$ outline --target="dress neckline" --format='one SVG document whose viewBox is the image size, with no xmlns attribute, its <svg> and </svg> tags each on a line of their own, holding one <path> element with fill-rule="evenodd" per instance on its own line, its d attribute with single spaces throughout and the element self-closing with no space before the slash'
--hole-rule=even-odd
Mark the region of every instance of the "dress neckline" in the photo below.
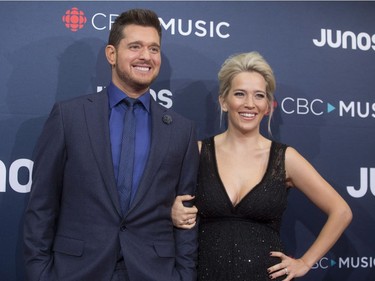
<svg viewBox="0 0 375 281">
<path fill-rule="evenodd" d="M 223 192 L 224 192 L 227 201 L 229 205 L 232 209 L 236 209 L 244 200 L 246 198 L 256 189 L 263 183 L 266 177 L 269 173 L 271 168 L 271 164 L 273 156 L 274 145 L 274 141 L 271 141 L 271 144 L 269 152 L 267 167 L 260 181 L 251 188 L 239 201 L 236 205 L 234 205 L 229 196 L 226 188 L 223 182 L 219 173 L 217 160 L 214 136 L 210 138 L 210 143 L 212 144 L 212 148 L 214 167 L 216 175 L 218 179 Z"/>
</svg>

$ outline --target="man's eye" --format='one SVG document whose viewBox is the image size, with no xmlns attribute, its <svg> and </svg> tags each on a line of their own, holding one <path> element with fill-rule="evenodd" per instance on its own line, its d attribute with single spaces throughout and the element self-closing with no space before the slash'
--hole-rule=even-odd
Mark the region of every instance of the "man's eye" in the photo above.
<svg viewBox="0 0 375 281">
<path fill-rule="evenodd" d="M 150 52 L 156 54 L 160 52 L 160 48 L 156 47 L 151 47 L 150 50 Z"/>
<path fill-rule="evenodd" d="M 129 48 L 132 49 L 139 49 L 140 47 L 140 45 L 130 45 Z"/>
</svg>

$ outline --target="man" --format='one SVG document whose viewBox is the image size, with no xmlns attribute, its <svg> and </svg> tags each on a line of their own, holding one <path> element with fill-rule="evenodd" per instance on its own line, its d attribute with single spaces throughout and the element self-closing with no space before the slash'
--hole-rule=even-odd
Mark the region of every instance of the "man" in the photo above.
<svg viewBox="0 0 375 281">
<path fill-rule="evenodd" d="M 121 14 L 116 20 L 110 33 L 106 56 L 112 70 L 112 81 L 105 91 L 56 104 L 52 110 L 36 147 L 32 186 L 29 203 L 26 211 L 24 233 L 27 280 L 59 280 L 68 281 L 101 280 L 158 281 L 195 280 L 197 241 L 196 229 L 184 230 L 174 228 L 170 216 L 171 207 L 177 194 L 194 194 L 198 161 L 198 151 L 192 123 L 170 110 L 165 109 L 150 98 L 150 85 L 158 75 L 161 63 L 161 28 L 156 14 L 148 10 L 134 9 Z M 123 130 L 127 130 L 131 126 L 123 121 L 132 108 L 129 104 L 129 97 L 138 100 L 134 106 L 135 124 L 135 146 L 131 168 L 125 168 L 130 154 L 122 157 Z M 131 190 L 126 193 L 123 188 L 123 179 L 131 178 Z M 134 170 L 130 175 L 124 175 L 129 169 Z"/>
</svg>

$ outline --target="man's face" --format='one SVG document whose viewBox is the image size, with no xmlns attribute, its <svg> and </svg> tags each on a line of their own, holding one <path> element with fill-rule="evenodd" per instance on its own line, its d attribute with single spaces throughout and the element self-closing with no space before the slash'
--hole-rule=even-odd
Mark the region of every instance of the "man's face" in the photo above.
<svg viewBox="0 0 375 281">
<path fill-rule="evenodd" d="M 107 46 L 107 57 L 110 63 L 115 65 L 112 70 L 112 79 L 114 84 L 129 95 L 136 98 L 143 94 L 148 89 L 150 85 L 156 78 L 159 72 L 161 63 L 160 38 L 156 29 L 152 27 L 146 27 L 135 25 L 127 25 L 123 31 L 124 37 L 120 42 L 116 50 L 113 46 Z M 108 54 L 108 47 L 111 50 Z"/>
</svg>

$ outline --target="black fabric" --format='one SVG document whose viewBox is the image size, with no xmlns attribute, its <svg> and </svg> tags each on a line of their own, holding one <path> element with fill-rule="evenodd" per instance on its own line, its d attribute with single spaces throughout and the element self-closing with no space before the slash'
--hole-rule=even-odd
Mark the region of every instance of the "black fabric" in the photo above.
<svg viewBox="0 0 375 281">
<path fill-rule="evenodd" d="M 274 142 L 271 146 L 268 166 L 262 180 L 235 206 L 231 202 L 219 176 L 216 159 L 214 139 L 211 138 L 203 141 L 201 152 L 196 203 L 199 210 L 199 243 L 198 280 L 221 281 L 241 280 L 245 281 L 262 281 L 269 280 L 267 268 L 279 262 L 278 258 L 270 257 L 270 251 L 283 251 L 279 233 L 282 215 L 287 206 L 287 187 L 285 183 L 285 151 L 287 146 Z M 273 280 L 284 280 L 284 276 Z"/>
</svg>

